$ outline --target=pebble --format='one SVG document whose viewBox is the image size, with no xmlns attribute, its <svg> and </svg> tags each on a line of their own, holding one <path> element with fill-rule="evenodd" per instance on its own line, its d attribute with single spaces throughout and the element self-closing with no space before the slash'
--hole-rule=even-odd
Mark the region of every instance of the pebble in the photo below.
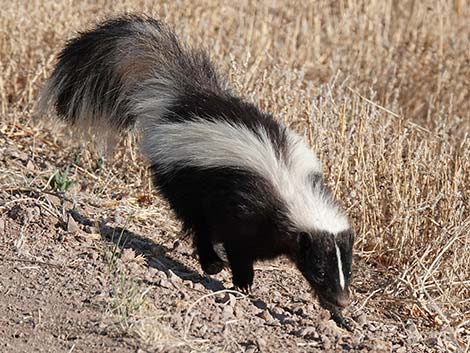
<svg viewBox="0 0 470 353">
<path fill-rule="evenodd" d="M 306 292 L 302 293 L 298 296 L 298 299 L 304 302 L 310 302 L 312 298 L 311 294 L 310 294 Z"/>
<path fill-rule="evenodd" d="M 174 271 L 168 270 L 168 278 L 170 282 L 178 288 L 182 283 L 182 279 L 173 272 Z"/>
<path fill-rule="evenodd" d="M 367 326 L 368 330 L 372 332 L 373 332 L 377 331 L 377 328 L 375 324 L 373 323 L 368 323 Z"/>
<path fill-rule="evenodd" d="M 292 312 L 297 315 L 303 316 L 306 315 L 305 306 L 304 304 L 297 304 L 292 308 Z"/>
<path fill-rule="evenodd" d="M 285 315 L 289 313 L 287 313 L 280 307 L 273 307 L 272 312 L 275 314 L 280 315 L 284 315 L 285 317 Z"/>
<path fill-rule="evenodd" d="M 331 349 L 332 345 L 332 343 L 330 339 L 327 335 L 323 335 L 322 333 L 321 338 L 322 344 L 324 349 L 327 350 Z"/>
<path fill-rule="evenodd" d="M 171 282 L 166 279 L 160 279 L 157 283 L 158 285 L 164 288 L 171 289 L 169 288 L 173 288 L 173 284 L 172 286 Z"/>
<path fill-rule="evenodd" d="M 252 302 L 254 306 L 260 309 L 265 310 L 267 309 L 267 304 L 263 300 L 257 299 L 255 300 L 252 301 Z"/>
<path fill-rule="evenodd" d="M 256 343 L 259 349 L 262 350 L 263 350 L 263 349 L 266 345 L 266 340 L 260 337 L 256 339 Z"/>
<path fill-rule="evenodd" d="M 45 196 L 48 201 L 53 205 L 56 207 L 60 207 L 61 205 L 61 201 L 60 197 L 56 196 L 57 195 L 46 194 Z"/>
<path fill-rule="evenodd" d="M 33 162 L 30 160 L 29 159 L 26 165 L 26 169 L 31 170 L 29 171 L 33 171 L 35 170 L 35 166 Z"/>
<path fill-rule="evenodd" d="M 229 293 L 223 293 L 222 295 L 218 296 L 217 297 L 216 295 L 215 302 L 218 303 L 231 306 L 232 307 L 234 307 L 236 303 L 236 299 L 235 296 Z"/>
<path fill-rule="evenodd" d="M 223 319 L 226 321 L 233 319 L 234 315 L 234 311 L 232 306 L 227 305 L 223 307 L 222 314 Z"/>
<path fill-rule="evenodd" d="M 68 216 L 67 227 L 67 231 L 72 233 L 76 233 L 80 232 L 80 229 L 77 223 L 71 215 Z"/>
<path fill-rule="evenodd" d="M 238 306 L 235 306 L 234 311 L 236 317 L 239 318 L 243 318 L 245 314 L 245 312 L 242 307 Z"/>
<path fill-rule="evenodd" d="M 362 313 L 358 315 L 353 317 L 353 320 L 357 322 L 358 324 L 362 325 L 366 323 L 367 321 L 367 315 L 364 313 Z"/>
<path fill-rule="evenodd" d="M 263 311 L 257 315 L 259 317 L 264 320 L 267 324 L 273 325 L 277 323 L 277 322 L 273 317 L 268 310 L 265 310 Z"/>
<path fill-rule="evenodd" d="M 301 329 L 298 333 L 298 335 L 301 337 L 309 339 L 313 339 L 317 340 L 320 337 L 316 328 L 312 326 L 311 326 Z"/>
<path fill-rule="evenodd" d="M 205 289 L 204 285 L 203 285 L 200 283 L 195 283 L 194 285 L 194 289 L 200 291 L 205 291 Z"/>
<path fill-rule="evenodd" d="M 208 330 L 208 329 L 207 325 L 202 325 L 200 329 L 199 330 L 199 335 L 202 337 L 204 337 Z"/>
</svg>

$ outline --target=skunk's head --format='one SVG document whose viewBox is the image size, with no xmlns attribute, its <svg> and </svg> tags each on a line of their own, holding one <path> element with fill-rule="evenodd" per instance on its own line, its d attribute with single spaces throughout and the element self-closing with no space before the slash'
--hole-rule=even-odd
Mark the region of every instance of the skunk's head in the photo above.
<svg viewBox="0 0 470 353">
<path fill-rule="evenodd" d="M 298 251 L 296 261 L 299 269 L 307 280 L 319 298 L 321 305 L 328 309 L 335 307 L 343 308 L 349 303 L 349 285 L 351 281 L 352 271 L 352 249 L 354 238 L 354 232 L 349 229 L 335 234 L 327 232 L 316 232 L 310 233 L 302 232 L 297 235 L 298 247 Z"/>
</svg>

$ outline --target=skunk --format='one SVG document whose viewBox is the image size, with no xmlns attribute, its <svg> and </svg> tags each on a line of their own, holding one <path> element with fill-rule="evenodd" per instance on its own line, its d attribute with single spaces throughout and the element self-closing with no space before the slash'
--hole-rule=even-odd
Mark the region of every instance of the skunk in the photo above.
<svg viewBox="0 0 470 353">
<path fill-rule="evenodd" d="M 235 286 L 246 292 L 251 288 L 254 276 L 253 262 L 285 255 L 296 265 L 319 298 L 322 305 L 330 309 L 343 307 L 348 304 L 354 233 L 344 212 L 335 201 L 323 182 L 321 164 L 304 139 L 267 113 L 232 93 L 226 81 L 219 74 L 205 52 L 182 45 L 172 30 L 156 19 L 132 15 L 124 15 L 104 22 L 70 40 L 58 56 L 57 64 L 45 86 L 40 101 L 42 108 L 55 107 L 58 116 L 66 122 L 81 129 L 92 129 L 97 134 L 113 137 L 134 128 L 141 135 L 141 150 L 149 162 L 155 186 L 166 199 L 186 230 L 192 234 L 201 267 L 208 274 L 216 274 L 223 269 L 224 263 L 214 249 L 214 244 L 223 244 Z"/>
</svg>

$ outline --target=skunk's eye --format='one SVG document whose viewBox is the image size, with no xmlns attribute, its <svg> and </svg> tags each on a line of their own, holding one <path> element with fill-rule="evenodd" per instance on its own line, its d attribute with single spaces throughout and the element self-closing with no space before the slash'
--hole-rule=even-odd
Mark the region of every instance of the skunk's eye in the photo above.
<svg viewBox="0 0 470 353">
<path fill-rule="evenodd" d="M 318 280 L 323 280 L 325 276 L 325 272 L 321 270 L 317 272 L 316 276 Z"/>
</svg>

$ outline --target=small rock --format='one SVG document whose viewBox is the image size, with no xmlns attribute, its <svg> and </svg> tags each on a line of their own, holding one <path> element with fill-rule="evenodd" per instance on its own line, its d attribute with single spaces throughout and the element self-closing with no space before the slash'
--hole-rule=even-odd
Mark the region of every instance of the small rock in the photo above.
<svg viewBox="0 0 470 353">
<path fill-rule="evenodd" d="M 267 309 L 267 305 L 266 302 L 263 301 L 259 299 L 257 299 L 252 301 L 253 305 L 260 309 L 265 310 Z"/>
<path fill-rule="evenodd" d="M 235 306 L 234 309 L 235 316 L 238 318 L 240 318 L 244 317 L 244 313 L 245 313 L 243 309 L 239 306 Z"/>
<path fill-rule="evenodd" d="M 271 301 L 275 303 L 279 303 L 283 301 L 284 299 L 282 295 L 277 291 L 273 291 L 271 297 Z"/>
<path fill-rule="evenodd" d="M 373 332 L 377 331 L 377 328 L 375 324 L 370 322 L 367 325 L 367 329 L 368 327 L 369 331 Z"/>
<path fill-rule="evenodd" d="M 71 215 L 68 216 L 67 227 L 67 231 L 72 233 L 76 233 L 80 232 L 80 229 L 77 223 Z"/>
<path fill-rule="evenodd" d="M 236 300 L 235 296 L 229 293 L 223 293 L 220 295 L 216 296 L 215 301 L 217 303 L 223 304 L 225 305 L 229 305 L 232 307 L 234 307 L 236 302 Z"/>
<path fill-rule="evenodd" d="M 199 333 L 200 337 L 204 337 L 208 330 L 208 329 L 207 325 L 202 325 L 200 329 L 199 328 Z"/>
<path fill-rule="evenodd" d="M 332 343 L 330 339 L 327 335 L 322 335 L 321 338 L 322 344 L 324 349 L 327 350 L 331 349 L 332 345 Z"/>
<path fill-rule="evenodd" d="M 286 315 L 285 310 L 280 307 L 273 307 L 272 312 L 277 315 Z"/>
<path fill-rule="evenodd" d="M 169 288 L 173 288 L 173 286 L 170 281 L 169 281 L 165 279 L 161 279 L 157 282 L 158 284 L 158 285 L 164 288 L 171 289 Z"/>
<path fill-rule="evenodd" d="M 335 333 L 333 329 L 332 330 L 333 324 L 336 328 L 336 325 L 333 321 L 331 325 L 328 324 L 328 322 L 319 322 L 318 325 L 318 332 L 322 333 L 322 335 L 333 336 Z"/>
<path fill-rule="evenodd" d="M 313 339 L 317 340 L 320 337 L 316 328 L 312 326 L 311 326 L 301 329 L 298 333 L 298 335 L 301 337 L 309 339 Z"/>
<path fill-rule="evenodd" d="M 168 277 L 169 281 L 175 285 L 175 287 L 179 287 L 182 283 L 182 279 L 173 272 L 174 271 L 168 270 Z"/>
<path fill-rule="evenodd" d="M 263 350 L 266 345 L 266 340 L 260 337 L 256 339 L 256 343 L 258 347 L 262 352 Z"/>
<path fill-rule="evenodd" d="M 232 306 L 227 305 L 223 308 L 222 312 L 222 316 L 225 321 L 227 321 L 233 319 L 234 315 L 234 311 Z"/>
<path fill-rule="evenodd" d="M 114 223 L 121 225 L 122 225 L 126 224 L 126 220 L 121 216 L 119 215 L 115 215 L 113 219 L 112 219 Z"/>
<path fill-rule="evenodd" d="M 386 342 L 380 339 L 376 339 L 378 340 L 374 340 L 374 347 L 375 351 L 380 352 L 385 352 L 390 351 L 392 344 L 388 342 Z"/>
<path fill-rule="evenodd" d="M 429 347 L 434 347 L 438 345 L 438 339 L 435 337 L 429 337 L 425 339 L 425 344 Z"/>
<path fill-rule="evenodd" d="M 361 313 L 358 315 L 353 317 L 353 320 L 357 322 L 358 324 L 362 325 L 366 323 L 367 321 L 367 315 L 365 313 Z"/>
<path fill-rule="evenodd" d="M 412 320 L 408 320 L 408 321 L 405 326 L 406 331 L 407 329 L 408 335 L 408 340 L 413 343 L 415 343 L 421 340 L 423 338 L 422 337 L 416 325 Z"/>
<path fill-rule="evenodd" d="M 260 313 L 256 315 L 261 318 L 267 322 L 269 323 L 270 322 L 274 321 L 274 319 L 268 310 L 264 310 Z"/>
<path fill-rule="evenodd" d="M 393 351 L 396 353 L 406 353 L 407 349 L 406 347 L 401 347 L 396 349 Z"/>
<path fill-rule="evenodd" d="M 154 268 L 150 267 L 145 274 L 144 279 L 146 281 L 150 283 L 152 283 L 156 282 L 157 274 L 158 276 L 158 271 Z"/>
<path fill-rule="evenodd" d="M 205 289 L 204 285 L 203 285 L 200 283 L 195 283 L 194 285 L 194 289 L 200 291 L 205 291 Z"/>
<path fill-rule="evenodd" d="M 306 292 L 302 293 L 298 296 L 298 299 L 302 301 L 303 302 L 310 302 L 312 298 L 311 294 L 310 294 Z"/>
<path fill-rule="evenodd" d="M 303 316 L 306 315 L 305 306 L 304 304 L 297 304 L 292 308 L 292 312 L 297 315 Z"/>
<path fill-rule="evenodd" d="M 93 234 L 99 234 L 99 233 L 98 229 L 95 226 L 87 225 L 85 227 L 84 225 L 84 230 L 86 233 Z"/>
<path fill-rule="evenodd" d="M 26 169 L 31 170 L 29 171 L 34 171 L 35 169 L 34 163 L 30 160 L 29 159 L 26 165 Z"/>
</svg>

